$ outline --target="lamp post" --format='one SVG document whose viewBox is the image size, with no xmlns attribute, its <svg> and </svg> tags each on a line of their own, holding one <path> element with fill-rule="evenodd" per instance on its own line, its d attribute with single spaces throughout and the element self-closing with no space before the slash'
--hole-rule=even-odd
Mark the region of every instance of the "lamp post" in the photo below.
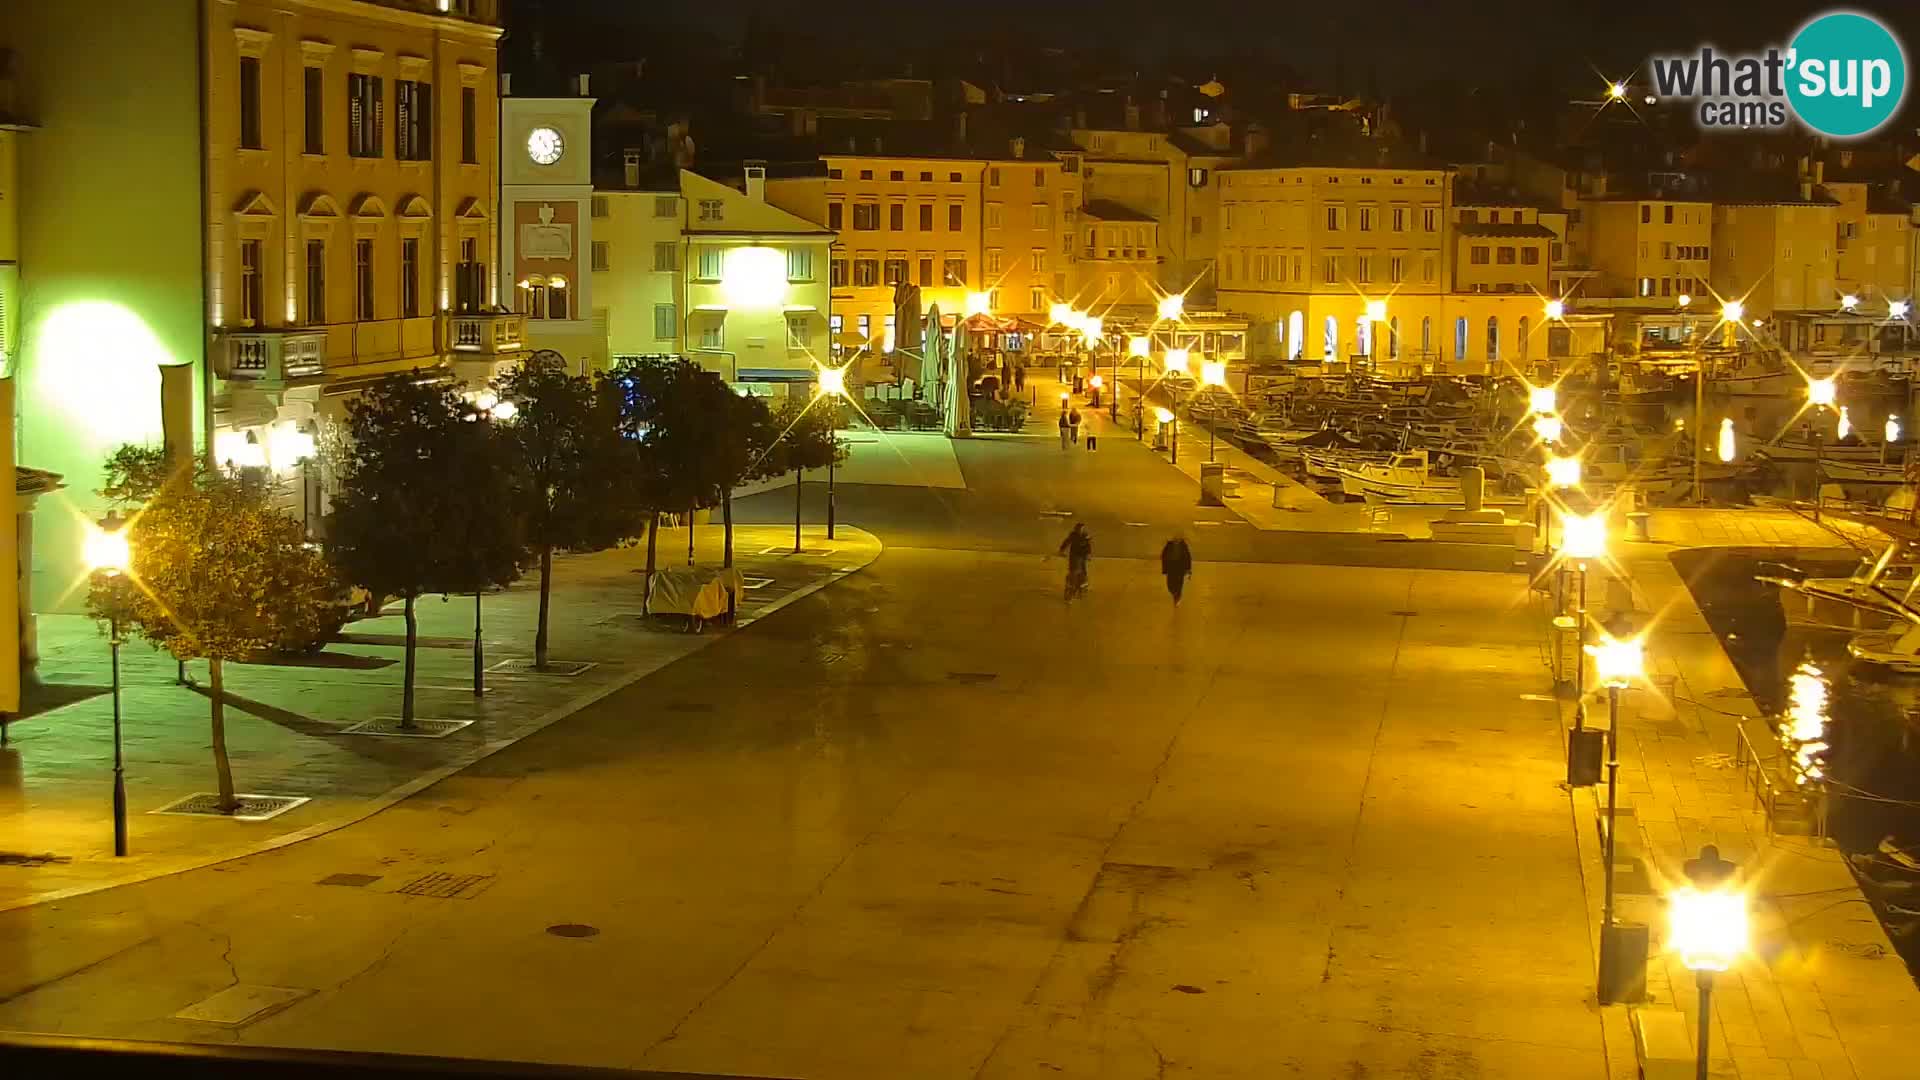
<svg viewBox="0 0 1920 1080">
<path fill-rule="evenodd" d="M 1609 723 L 1607 738 L 1608 795 L 1604 852 L 1604 895 L 1598 999 L 1604 1004 L 1613 1004 L 1614 974 L 1620 946 L 1616 939 L 1614 913 L 1617 816 L 1619 692 L 1643 673 L 1643 646 L 1639 639 L 1618 640 L 1608 637 L 1596 645 L 1587 647 L 1586 652 L 1593 657 L 1597 676 L 1608 689 Z"/>
<path fill-rule="evenodd" d="M 1583 652 L 1586 644 L 1587 565 L 1590 560 L 1605 558 L 1606 552 L 1606 522 L 1603 512 L 1587 515 L 1563 514 L 1560 553 L 1563 561 L 1573 561 L 1579 574 L 1579 591 L 1576 613 L 1580 646 Z M 1585 664 L 1583 659 L 1576 669 L 1576 700 L 1584 701 L 1584 682 Z M 1582 726 L 1581 714 L 1576 711 L 1576 731 Z"/>
<path fill-rule="evenodd" d="M 823 367 L 818 370 L 817 381 L 818 394 L 829 399 L 830 417 L 830 448 L 828 468 L 827 537 L 830 541 L 835 538 L 836 518 L 835 463 L 837 456 L 837 434 L 839 402 L 846 392 L 844 367 Z"/>
<path fill-rule="evenodd" d="M 1823 466 L 1823 448 L 1822 431 L 1819 422 L 1825 410 L 1834 406 L 1838 394 L 1834 377 L 1809 380 L 1807 389 L 1808 403 L 1815 411 L 1815 417 L 1808 423 L 1814 445 L 1815 459 L 1814 486 L 1815 522 L 1821 519 L 1821 474 Z M 1844 423 L 1845 417 L 1844 411 L 1841 415 Z"/>
<path fill-rule="evenodd" d="M 1728 970 L 1736 958 L 1747 949 L 1749 937 L 1746 897 L 1731 882 L 1736 866 L 1721 858 L 1715 845 L 1706 845 L 1696 859 L 1686 860 L 1683 870 L 1690 883 L 1669 895 L 1670 946 L 1679 953 L 1684 966 L 1695 973 L 1699 994 L 1699 1030 L 1696 1063 L 1696 1080 L 1708 1080 L 1712 1023 L 1711 998 L 1715 973 Z"/>
<path fill-rule="evenodd" d="M 1167 349 L 1164 359 L 1164 370 L 1167 375 L 1187 375 L 1189 365 L 1189 351 L 1185 346 Z M 1172 462 L 1177 463 L 1178 431 L 1178 383 L 1169 383 L 1169 394 L 1175 416 Z"/>
<path fill-rule="evenodd" d="M 475 594 L 473 652 L 473 693 L 477 698 L 486 694 L 484 679 L 485 666 L 482 611 L 484 590 L 476 586 Z M 501 398 L 489 389 L 474 397 L 474 404 L 481 420 L 489 424 L 497 420 L 503 422 L 511 421 L 517 414 L 517 406 L 513 401 Z"/>
<path fill-rule="evenodd" d="M 1172 463 L 1177 464 L 1178 456 L 1178 437 L 1177 414 L 1167 409 L 1156 409 L 1156 418 L 1163 428 L 1172 425 L 1172 431 L 1169 443 Z"/>
<path fill-rule="evenodd" d="M 127 812 L 124 772 L 119 656 L 121 641 L 118 623 L 117 596 L 109 605 L 109 617 L 113 718 L 113 783 L 112 798 L 115 856 L 120 857 L 128 854 Z M 86 537 L 84 554 L 88 565 L 94 571 L 114 580 L 127 573 L 132 559 L 129 538 L 117 514 L 111 513 Z"/>
<path fill-rule="evenodd" d="M 1216 439 L 1218 394 L 1225 385 L 1225 363 L 1221 361 L 1205 361 L 1202 365 L 1200 382 L 1208 389 L 1209 462 L 1214 461 Z"/>
<path fill-rule="evenodd" d="M 1151 339 L 1143 334 L 1130 337 L 1128 347 L 1129 355 L 1135 358 L 1138 379 L 1140 384 L 1133 407 L 1137 442 L 1143 436 L 1141 419 L 1143 411 L 1142 398 L 1145 390 L 1144 373 L 1144 365 L 1150 351 Z M 1118 395 L 1118 363 L 1116 359 L 1116 400 Z"/>
</svg>

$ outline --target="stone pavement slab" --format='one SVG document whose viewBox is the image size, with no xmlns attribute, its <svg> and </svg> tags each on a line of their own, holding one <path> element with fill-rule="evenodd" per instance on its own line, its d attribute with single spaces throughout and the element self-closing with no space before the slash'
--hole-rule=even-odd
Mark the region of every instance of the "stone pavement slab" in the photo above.
<svg viewBox="0 0 1920 1080">
<path fill-rule="evenodd" d="M 537 576 L 483 600 L 486 695 L 472 694 L 474 599 L 427 597 L 417 602 L 416 716 L 467 724 L 441 739 L 348 734 L 355 723 L 399 714 L 405 626 L 396 601 L 379 617 L 349 622 L 338 641 L 316 656 L 226 666 L 228 742 L 240 792 L 304 797 L 308 801 L 270 820 L 255 822 L 155 813 L 188 794 L 214 789 L 205 691 L 176 684 L 175 661 L 137 640 L 122 646 L 123 719 L 131 854 L 112 856 L 110 651 L 100 627 L 81 616 L 41 616 L 41 686 L 30 695 L 47 706 L 10 725 L 8 746 L 0 750 L 0 853 L 56 856 L 61 862 L 0 866 L 0 910 L 151 877 L 310 837 L 372 812 L 726 636 L 724 627 L 686 634 L 679 620 L 642 620 L 644 547 L 555 558 L 550 659 L 591 665 L 574 677 L 498 670 L 530 663 L 538 600 Z M 803 533 L 805 554 L 792 555 L 792 527 L 736 527 L 736 563 L 750 583 L 740 618 L 743 626 L 872 562 L 879 542 L 861 530 L 843 526 L 831 542 L 817 526 Z M 658 538 L 659 567 L 686 566 L 687 529 L 665 529 Z M 722 529 L 702 526 L 693 538 L 700 565 L 719 565 Z M 664 699 L 648 707 L 669 712 L 698 704 Z M 204 685 L 205 663 L 190 663 L 189 677 Z"/>
</svg>

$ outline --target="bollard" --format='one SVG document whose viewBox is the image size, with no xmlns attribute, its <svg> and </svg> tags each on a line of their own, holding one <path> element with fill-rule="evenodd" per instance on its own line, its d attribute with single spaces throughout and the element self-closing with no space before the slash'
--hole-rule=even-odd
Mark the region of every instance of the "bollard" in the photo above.
<svg viewBox="0 0 1920 1080">
<path fill-rule="evenodd" d="M 1645 511 L 1634 511 L 1625 515 L 1628 521 L 1630 538 L 1638 542 L 1650 542 L 1650 514 Z"/>
<path fill-rule="evenodd" d="M 1477 512 L 1482 509 L 1484 497 L 1485 469 L 1478 466 L 1468 466 L 1459 469 L 1459 481 L 1466 511 L 1470 513 Z"/>
</svg>

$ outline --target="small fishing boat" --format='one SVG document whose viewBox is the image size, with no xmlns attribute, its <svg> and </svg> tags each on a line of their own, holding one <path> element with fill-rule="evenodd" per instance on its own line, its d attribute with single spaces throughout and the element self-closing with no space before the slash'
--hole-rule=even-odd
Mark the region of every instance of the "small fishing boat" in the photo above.
<svg viewBox="0 0 1920 1080">
<path fill-rule="evenodd" d="M 1847 653 L 1857 661 L 1886 668 L 1894 673 L 1907 675 L 1920 674 L 1920 624 L 1904 621 L 1889 629 L 1857 634 L 1848 641 Z"/>
<path fill-rule="evenodd" d="M 1820 463 L 1820 471 L 1826 479 L 1845 484 L 1900 484 L 1906 482 L 1907 474 L 1905 465 L 1843 460 L 1830 460 L 1823 457 Z"/>
<path fill-rule="evenodd" d="M 1902 619 L 1901 608 L 1913 594 L 1918 567 L 1910 562 L 1897 561 L 1900 545 L 1890 545 L 1875 559 L 1865 559 L 1849 577 L 1810 577 L 1794 567 L 1774 563 L 1755 579 L 1777 587 L 1781 606 L 1790 624 L 1833 629 L 1882 630 Z"/>
<path fill-rule="evenodd" d="M 1302 450 L 1298 454 L 1307 476 L 1327 480 L 1340 480 L 1339 468 L 1363 464 L 1380 464 L 1389 461 L 1395 452 L 1336 448 Z"/>
<path fill-rule="evenodd" d="M 1777 462 L 1786 463 L 1814 462 L 1817 457 L 1822 463 L 1845 462 L 1868 464 L 1878 464 L 1883 453 L 1880 444 L 1856 439 L 1841 441 L 1822 440 L 1817 442 L 1800 435 L 1780 437 L 1754 451 L 1755 455 Z"/>
<path fill-rule="evenodd" d="M 1432 472 L 1427 450 L 1395 452 L 1385 463 L 1359 463 L 1335 466 L 1334 471 L 1340 480 L 1343 495 L 1391 504 L 1452 506 L 1466 504 L 1459 477 Z M 1517 504 L 1520 499 L 1489 487 L 1484 491 L 1483 501 L 1485 505 Z"/>
</svg>

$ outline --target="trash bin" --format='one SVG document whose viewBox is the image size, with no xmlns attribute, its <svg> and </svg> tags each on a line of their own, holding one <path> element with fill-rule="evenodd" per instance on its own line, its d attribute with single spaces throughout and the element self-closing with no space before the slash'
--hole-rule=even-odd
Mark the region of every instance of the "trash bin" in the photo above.
<svg viewBox="0 0 1920 1080">
<path fill-rule="evenodd" d="M 1598 728 L 1582 727 L 1568 732 L 1568 748 L 1566 780 L 1569 785 L 1575 787 L 1593 786 L 1599 784 L 1604 755 L 1605 731 Z"/>
<path fill-rule="evenodd" d="M 1200 465 L 1201 505 L 1216 506 L 1224 505 L 1225 465 L 1219 462 L 1205 462 Z"/>
</svg>

